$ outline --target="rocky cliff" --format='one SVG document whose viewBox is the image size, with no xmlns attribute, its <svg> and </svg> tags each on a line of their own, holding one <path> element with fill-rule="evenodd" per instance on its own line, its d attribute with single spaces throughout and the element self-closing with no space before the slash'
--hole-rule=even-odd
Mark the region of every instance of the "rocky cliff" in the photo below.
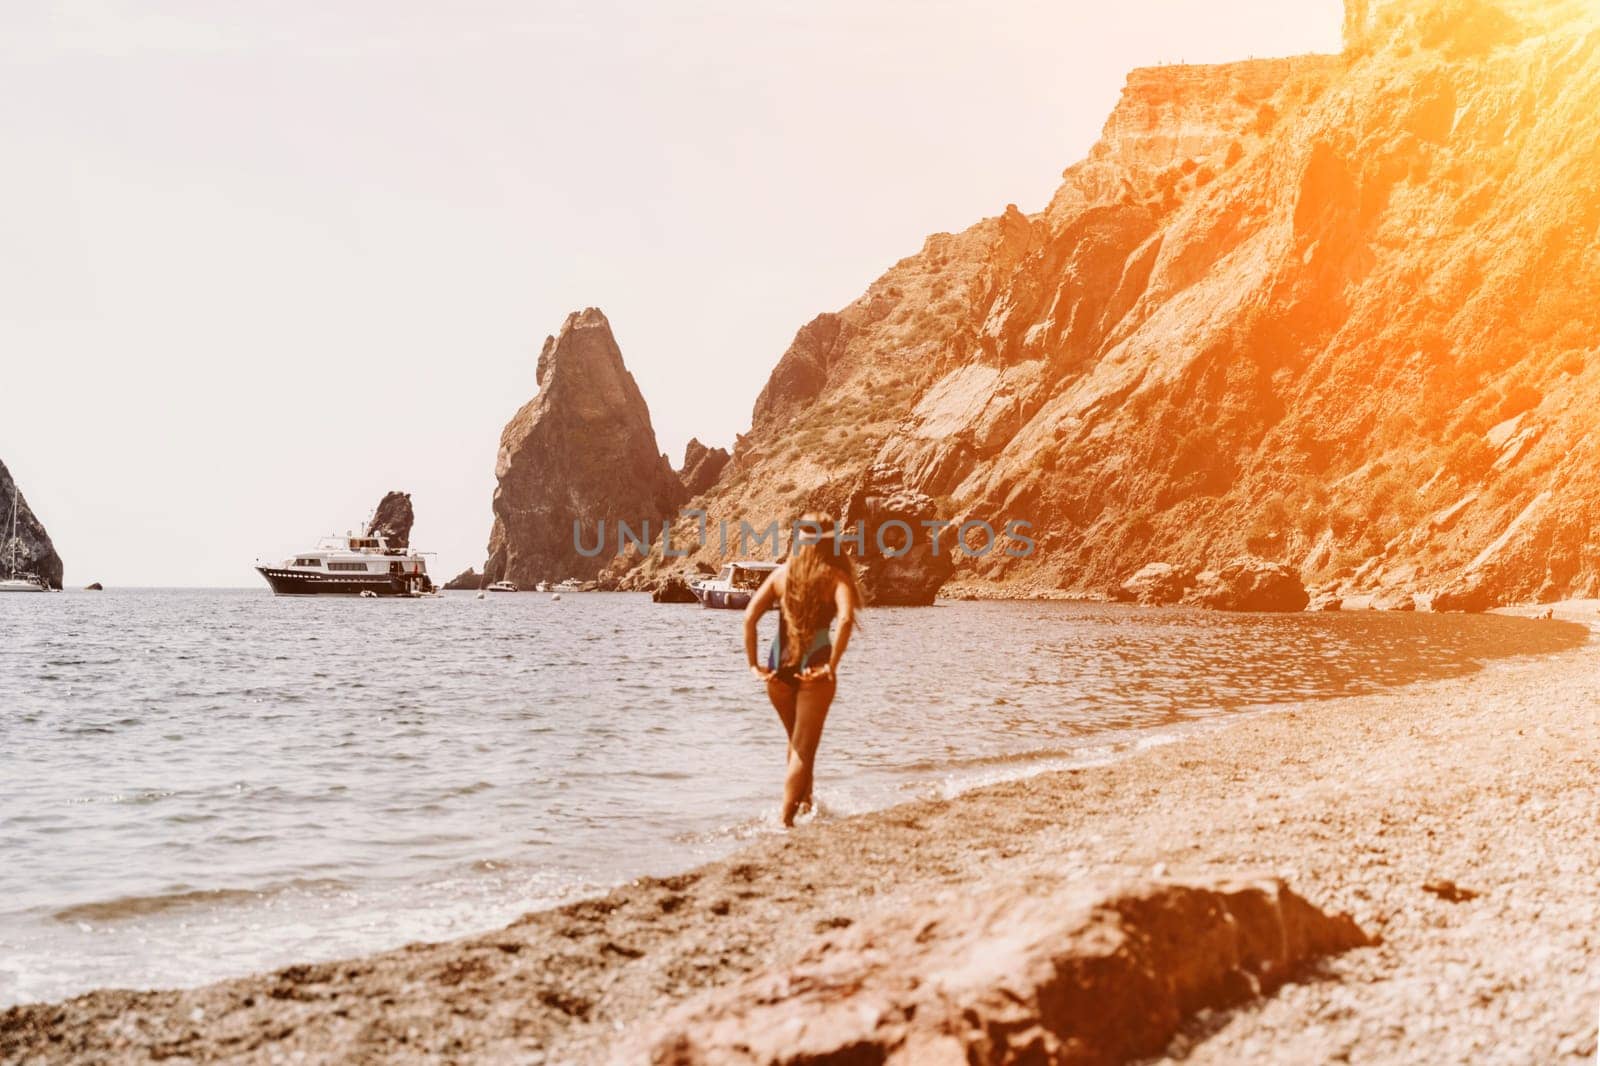
<svg viewBox="0 0 1600 1066">
<path fill-rule="evenodd" d="M 684 462 L 677 474 L 688 497 L 699 496 L 713 486 L 732 457 L 724 448 L 710 448 L 694 437 L 686 446 Z"/>
<path fill-rule="evenodd" d="M 36 576 L 55 590 L 63 589 L 63 564 L 41 522 L 29 507 L 25 496 L 20 493 L 4 463 L 0 461 L 0 576 L 9 576 L 15 559 L 15 569 L 18 576 Z M 14 517 L 13 498 L 17 503 Z M 12 531 L 15 516 L 15 536 Z"/>
<path fill-rule="evenodd" d="M 1011 593 L 1106 594 L 1150 561 L 1199 572 L 1245 556 L 1292 567 L 1317 591 L 1357 605 L 1463 607 L 1600 592 L 1600 455 L 1590 431 L 1600 391 L 1600 135 L 1600 38 L 1587 5 L 1476 0 L 1376 0 L 1351 5 L 1347 54 L 1135 71 L 1089 157 L 1069 168 L 1049 206 L 1033 215 L 1012 208 L 959 234 L 937 234 L 845 308 L 807 323 L 779 362 L 725 471 L 705 499 L 714 516 L 786 517 L 812 505 L 842 511 L 850 487 L 872 466 L 893 468 L 955 519 L 1030 521 L 1035 550 L 959 559 L 956 584 Z"/>
<path fill-rule="evenodd" d="M 369 535 L 382 534 L 391 548 L 404 549 L 409 548 L 409 538 L 414 522 L 414 512 L 409 493 L 391 491 L 382 498 L 366 530 Z"/>
<path fill-rule="evenodd" d="M 537 395 L 518 411 L 502 432 L 496 468 L 498 482 L 493 501 L 494 519 L 484 580 L 510 580 L 528 588 L 540 580 L 593 579 L 615 557 L 619 521 L 641 534 L 645 522 L 657 539 L 662 520 L 674 515 L 687 496 L 667 458 L 659 452 L 645 401 L 625 365 L 607 319 L 597 308 L 569 315 L 557 335 L 546 339 L 536 367 Z M 604 549 L 586 558 L 574 537 L 574 522 L 580 526 L 583 549 L 593 550 L 604 522 Z"/>
</svg>

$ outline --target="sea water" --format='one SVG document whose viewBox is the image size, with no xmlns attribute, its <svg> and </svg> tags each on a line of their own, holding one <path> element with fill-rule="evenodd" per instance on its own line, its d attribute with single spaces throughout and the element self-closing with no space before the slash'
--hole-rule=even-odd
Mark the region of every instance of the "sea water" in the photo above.
<svg viewBox="0 0 1600 1066">
<path fill-rule="evenodd" d="M 645 874 L 668 873 L 726 853 L 754 834 L 774 832 L 785 754 L 783 730 L 744 662 L 740 613 L 651 604 L 644 595 L 453 594 L 420 601 L 285 597 L 246 590 L 124 590 L 0 598 L 0 1003 L 57 999 L 99 986 L 173 987 L 494 928 L 525 912 Z M 1506 618 L 1386 614 L 1243 616 L 1020 601 L 867 611 L 849 650 L 819 755 L 817 794 L 825 819 L 1054 767 L 1100 761 L 1247 710 L 1363 692 L 1470 671 L 1492 657 L 1556 650 L 1587 638 L 1578 628 Z"/>
</svg>

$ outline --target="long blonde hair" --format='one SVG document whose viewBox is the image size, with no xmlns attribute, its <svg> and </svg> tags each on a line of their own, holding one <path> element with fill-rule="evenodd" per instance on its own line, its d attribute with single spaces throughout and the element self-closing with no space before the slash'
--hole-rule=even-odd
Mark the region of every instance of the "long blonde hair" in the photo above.
<svg viewBox="0 0 1600 1066">
<path fill-rule="evenodd" d="M 852 558 L 842 553 L 829 531 L 831 522 L 827 515 L 809 511 L 799 519 L 795 530 L 806 527 L 823 532 L 823 536 L 797 536 L 789 557 L 784 593 L 779 607 L 787 634 L 783 655 L 784 665 L 795 666 L 808 651 L 816 634 L 830 623 L 836 613 L 835 588 L 840 579 L 847 584 L 853 608 L 860 610 L 862 596 Z"/>
</svg>

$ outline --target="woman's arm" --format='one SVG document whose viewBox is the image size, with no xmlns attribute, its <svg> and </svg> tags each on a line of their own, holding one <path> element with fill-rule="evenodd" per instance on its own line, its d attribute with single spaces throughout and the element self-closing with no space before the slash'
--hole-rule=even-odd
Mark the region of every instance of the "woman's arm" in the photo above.
<svg viewBox="0 0 1600 1066">
<path fill-rule="evenodd" d="M 848 645 L 853 628 L 855 600 L 849 583 L 840 579 L 836 584 L 835 595 L 837 614 L 837 625 L 832 642 L 832 652 L 828 668 L 830 674 L 836 678 L 838 666 Z"/>
<path fill-rule="evenodd" d="M 772 672 L 758 664 L 758 625 L 761 618 L 771 607 L 781 593 L 780 583 L 786 567 L 781 566 L 769 575 L 752 597 L 744 616 L 744 643 L 749 668 L 757 677 L 764 680 Z"/>
</svg>

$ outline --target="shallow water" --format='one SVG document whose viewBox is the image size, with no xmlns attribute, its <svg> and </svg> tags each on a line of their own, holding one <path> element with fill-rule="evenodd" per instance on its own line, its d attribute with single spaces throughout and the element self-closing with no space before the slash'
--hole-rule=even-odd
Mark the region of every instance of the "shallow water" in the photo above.
<svg viewBox="0 0 1600 1066">
<path fill-rule="evenodd" d="M 774 826 L 784 747 L 781 727 L 743 665 L 738 613 L 654 605 L 635 595 L 453 595 L 426 601 L 274 598 L 264 590 L 132 590 L 0 599 L 0 1003 L 56 999 L 98 986 L 174 986 L 496 927 L 529 909 L 629 877 L 689 867 Z M 851 647 L 819 760 L 818 798 L 827 818 L 1056 766 L 1094 762 L 1245 708 L 1351 694 L 1473 670 L 1489 658 L 1570 648 L 1588 637 L 1577 627 L 1504 618 L 1390 614 L 1231 616 L 1074 604 L 958 603 L 924 610 L 871 610 Z"/>
</svg>

